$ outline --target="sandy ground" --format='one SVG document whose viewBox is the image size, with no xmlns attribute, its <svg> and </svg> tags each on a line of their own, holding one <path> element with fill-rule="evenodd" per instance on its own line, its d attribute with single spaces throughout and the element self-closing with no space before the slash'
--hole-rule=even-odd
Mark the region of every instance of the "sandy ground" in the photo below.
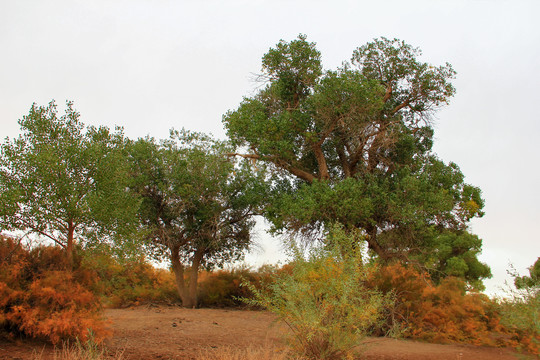
<svg viewBox="0 0 540 360">
<path fill-rule="evenodd" d="M 273 315 L 266 312 L 254 311 L 207 309 L 184 309 L 177 307 L 144 307 L 106 310 L 106 315 L 110 319 L 114 335 L 105 343 L 111 352 L 123 351 L 125 360 L 152 359 L 197 359 L 197 355 L 203 352 L 228 347 L 237 348 L 282 347 L 281 335 L 286 329 L 281 325 L 275 323 Z M 520 358 L 515 353 L 508 349 L 468 346 L 431 344 L 409 341 L 378 338 L 365 339 L 363 356 L 367 359 L 420 359 L 463 360 L 467 359 L 486 360 L 508 359 L 513 360 Z M 11 343 L 0 340 L 0 359 L 21 360 L 32 359 L 34 353 L 40 353 L 43 360 L 52 359 L 53 348 L 36 342 Z"/>
</svg>

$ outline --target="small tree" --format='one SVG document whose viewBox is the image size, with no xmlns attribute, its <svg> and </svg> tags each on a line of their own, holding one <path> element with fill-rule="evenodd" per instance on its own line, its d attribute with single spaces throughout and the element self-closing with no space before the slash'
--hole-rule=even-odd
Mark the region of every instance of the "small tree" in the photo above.
<svg viewBox="0 0 540 360">
<path fill-rule="evenodd" d="M 289 340 L 292 350 L 301 356 L 310 359 L 341 359 L 351 354 L 352 348 L 359 345 L 359 341 L 380 318 L 380 313 L 387 301 L 381 294 L 362 285 L 372 268 L 362 262 L 361 247 L 351 247 L 353 242 L 341 227 L 333 227 L 322 246 L 313 247 L 306 256 L 297 246 L 292 246 L 294 256 L 291 273 L 281 272 L 267 289 L 259 290 L 248 284 L 254 295 L 254 299 L 245 299 L 247 303 L 264 307 L 278 315 L 280 319 L 287 324 L 291 331 Z"/>
<path fill-rule="evenodd" d="M 58 117 L 56 104 L 53 100 L 48 106 L 32 105 L 29 114 L 20 120 L 21 136 L 11 141 L 8 137 L 1 146 L 0 161 L 0 228 L 6 230 L 19 230 L 48 238 L 66 250 L 66 256 L 71 264 L 76 242 L 87 241 L 92 233 L 96 238 L 119 231 L 124 220 L 134 215 L 135 201 L 127 191 L 127 169 L 123 151 L 125 140 L 121 131 L 112 133 L 105 127 L 86 127 L 79 119 L 80 115 L 73 107 L 73 103 L 67 102 L 66 114 Z"/>
<path fill-rule="evenodd" d="M 133 170 L 135 174 L 133 189 L 143 199 L 139 214 L 141 223 L 148 235 L 149 243 L 156 257 L 168 259 L 175 274 L 179 294 L 185 307 L 195 307 L 197 303 L 197 280 L 200 267 L 212 268 L 240 258 L 251 243 L 251 230 L 254 225 L 253 216 L 259 213 L 259 205 L 263 197 L 262 184 L 247 165 L 236 166 L 234 159 L 226 158 L 227 145 L 202 134 L 184 131 L 171 133 L 171 139 L 158 144 L 152 139 L 140 139 L 132 145 Z M 184 275 L 189 270 L 189 283 L 185 284 Z"/>
</svg>

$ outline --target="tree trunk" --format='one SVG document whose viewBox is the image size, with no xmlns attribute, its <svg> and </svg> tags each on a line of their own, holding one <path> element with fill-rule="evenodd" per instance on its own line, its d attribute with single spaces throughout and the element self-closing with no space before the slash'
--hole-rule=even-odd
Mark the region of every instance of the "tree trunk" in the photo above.
<svg viewBox="0 0 540 360">
<path fill-rule="evenodd" d="M 179 251 L 179 247 L 170 247 L 170 256 L 172 268 L 175 276 L 175 281 L 178 293 L 182 301 L 183 306 L 187 307 L 186 302 L 187 304 L 189 296 L 184 280 L 184 267 L 180 260 Z"/>
<path fill-rule="evenodd" d="M 377 240 L 377 228 L 374 226 L 370 226 L 366 228 L 368 235 L 366 238 L 367 244 L 368 242 L 368 247 L 376 253 L 381 259 L 385 261 L 389 259 L 390 257 L 388 253 L 380 245 Z"/>
<path fill-rule="evenodd" d="M 68 266 L 72 269 L 73 269 L 74 261 L 74 232 L 75 226 L 74 226 L 72 221 L 68 221 L 68 229 L 66 249 L 66 255 L 68 263 Z"/>
</svg>

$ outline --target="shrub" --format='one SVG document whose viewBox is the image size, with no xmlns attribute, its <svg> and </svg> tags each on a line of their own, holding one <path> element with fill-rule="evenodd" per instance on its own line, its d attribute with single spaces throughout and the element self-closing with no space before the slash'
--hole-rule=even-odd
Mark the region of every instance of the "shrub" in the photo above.
<svg viewBox="0 0 540 360">
<path fill-rule="evenodd" d="M 257 289 L 268 286 L 272 280 L 272 276 L 286 268 L 279 268 L 275 266 L 266 265 L 261 267 L 257 270 L 253 270 L 247 267 L 239 267 L 226 270 L 209 271 L 203 272 L 199 275 L 199 281 L 198 292 L 199 306 L 204 307 L 246 307 L 247 305 L 243 299 L 251 298 L 252 294 L 247 287 L 242 285 L 246 282 Z"/>
<path fill-rule="evenodd" d="M 328 246 L 315 247 L 305 256 L 298 248 L 293 247 L 294 261 L 290 272 L 280 272 L 266 289 L 259 290 L 248 284 L 254 295 L 254 299 L 245 301 L 251 304 L 260 305 L 277 314 L 279 318 L 287 324 L 291 331 L 288 339 L 292 351 L 297 355 L 312 359 L 340 359 L 350 354 L 352 348 L 359 344 L 359 340 L 366 334 L 367 329 L 378 320 L 380 311 L 386 299 L 376 291 L 368 289 L 361 285 L 371 270 L 362 263 L 359 249 L 352 249 L 346 245 L 349 241 L 341 229 L 336 228 L 327 237 Z"/>
<path fill-rule="evenodd" d="M 127 259 L 118 259 L 109 252 L 103 249 L 89 252 L 84 258 L 83 263 L 85 268 L 90 269 L 94 272 L 99 280 L 93 287 L 93 291 L 101 296 L 103 304 L 108 307 L 116 308 L 147 303 L 162 303 L 166 304 L 175 303 L 179 301 L 175 285 L 174 276 L 169 270 L 156 268 L 142 257 L 138 257 Z"/>
<path fill-rule="evenodd" d="M 538 354 L 540 350 L 540 257 L 530 269 L 529 267 L 530 277 L 524 276 L 520 277 L 514 269 L 508 272 L 514 279 L 515 288 L 507 285 L 504 298 L 497 299 L 500 308 L 501 318 L 501 322 L 513 335 L 515 346 Z"/>
<path fill-rule="evenodd" d="M 368 286 L 378 289 L 384 293 L 391 293 L 394 297 L 394 304 L 385 311 L 385 323 L 376 331 L 380 334 L 390 333 L 397 328 L 401 330 L 401 334 L 405 337 L 435 342 L 455 342 L 492 345 L 496 345 L 490 335 L 495 331 L 500 330 L 495 307 L 488 297 L 479 293 L 466 291 L 466 283 L 462 279 L 451 277 L 441 280 L 440 285 L 435 285 L 430 279 L 428 275 L 414 268 L 398 263 L 385 266 L 380 266 L 368 282 Z"/>
<path fill-rule="evenodd" d="M 76 265 L 72 268 L 67 263 L 65 255 L 59 248 L 41 246 L 29 251 L 12 238 L 0 236 L 0 259 L 1 263 L 0 278 L 0 330 L 11 336 L 20 335 L 46 339 L 56 344 L 65 339 L 77 338 L 84 342 L 92 330 L 98 342 L 108 334 L 106 323 L 102 320 L 99 301 L 87 287 L 96 280 L 86 271 Z"/>
<path fill-rule="evenodd" d="M 498 304 L 483 294 L 472 291 L 466 291 L 466 284 L 463 279 L 451 277 L 444 279 L 437 285 L 432 282 L 428 275 L 411 266 L 395 263 L 379 267 L 366 282 L 367 287 L 377 289 L 384 293 L 393 295 L 394 301 L 384 312 L 384 322 L 373 330 L 376 335 L 383 335 L 397 333 L 403 337 L 441 343 L 466 343 L 478 345 L 507 346 L 524 349 L 533 353 L 539 353 L 534 341 L 534 333 L 528 330 L 511 327 L 501 314 L 501 309 L 514 315 L 519 312 L 520 302 Z M 528 312 L 521 314 L 531 318 L 516 320 L 519 325 L 534 321 L 538 322 L 538 315 Z"/>
</svg>

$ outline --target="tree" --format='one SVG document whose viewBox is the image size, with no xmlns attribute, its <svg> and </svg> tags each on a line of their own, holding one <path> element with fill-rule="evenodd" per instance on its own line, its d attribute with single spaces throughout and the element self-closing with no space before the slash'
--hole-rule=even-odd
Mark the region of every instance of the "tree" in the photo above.
<svg viewBox="0 0 540 360">
<path fill-rule="evenodd" d="M 447 103 L 455 91 L 450 81 L 456 75 L 449 64 L 437 67 L 418 61 L 421 51 L 399 40 L 377 39 L 355 50 L 351 62 L 334 71 L 322 71 L 319 50 L 302 35 L 290 42 L 281 41 L 262 58 L 263 79 L 267 80 L 267 85 L 253 97 L 244 99 L 237 109 L 226 114 L 223 121 L 231 141 L 241 150 L 233 154 L 267 163 L 275 176 L 275 197 L 265 213 L 272 222 L 275 230 L 309 233 L 320 230 L 337 221 L 352 229 L 361 229 L 370 249 L 382 259 L 405 258 L 409 261 L 427 258 L 427 254 L 435 252 L 445 233 L 469 239 L 466 233 L 469 220 L 482 215 L 483 202 L 479 188 L 464 183 L 464 177 L 455 163 L 445 164 L 432 153 L 433 131 L 430 120 L 437 108 Z M 477 267 L 459 269 L 473 280 L 491 275 L 488 267 L 476 261 L 468 261 Z M 468 265 L 463 259 L 464 254 L 475 257 L 474 251 L 452 247 L 454 265 Z M 439 258 L 436 270 L 446 270 L 454 266 Z"/>
<path fill-rule="evenodd" d="M 134 215 L 136 202 L 126 190 L 127 182 L 127 169 L 123 152 L 125 140 L 121 131 L 113 133 L 105 127 L 86 127 L 79 119 L 80 115 L 73 107 L 73 103 L 68 101 L 65 114 L 59 117 L 56 104 L 53 100 L 46 106 L 32 105 L 29 114 L 19 121 L 21 133 L 18 138 L 11 140 L 7 138 L 1 146 L 0 169 L 0 228 L 7 230 L 18 230 L 48 238 L 66 250 L 66 256 L 71 264 L 76 243 L 88 241 L 91 237 L 98 238 L 120 231 L 124 220 Z"/>
<path fill-rule="evenodd" d="M 142 203 L 139 213 L 141 222 L 148 235 L 149 243 L 157 258 L 168 258 L 175 275 L 178 291 L 184 307 L 195 307 L 197 303 L 197 280 L 200 267 L 212 268 L 240 258 L 251 243 L 251 230 L 254 225 L 253 216 L 259 213 L 259 207 L 263 193 L 262 184 L 247 165 L 237 167 L 234 160 L 225 156 L 227 144 L 213 140 L 206 135 L 184 131 L 171 133 L 171 139 L 158 144 L 151 138 L 137 140 L 132 147 L 132 157 L 135 181 L 132 189 L 142 197 Z M 185 271 L 189 272 L 189 283 L 185 284 L 184 275 Z"/>
</svg>

